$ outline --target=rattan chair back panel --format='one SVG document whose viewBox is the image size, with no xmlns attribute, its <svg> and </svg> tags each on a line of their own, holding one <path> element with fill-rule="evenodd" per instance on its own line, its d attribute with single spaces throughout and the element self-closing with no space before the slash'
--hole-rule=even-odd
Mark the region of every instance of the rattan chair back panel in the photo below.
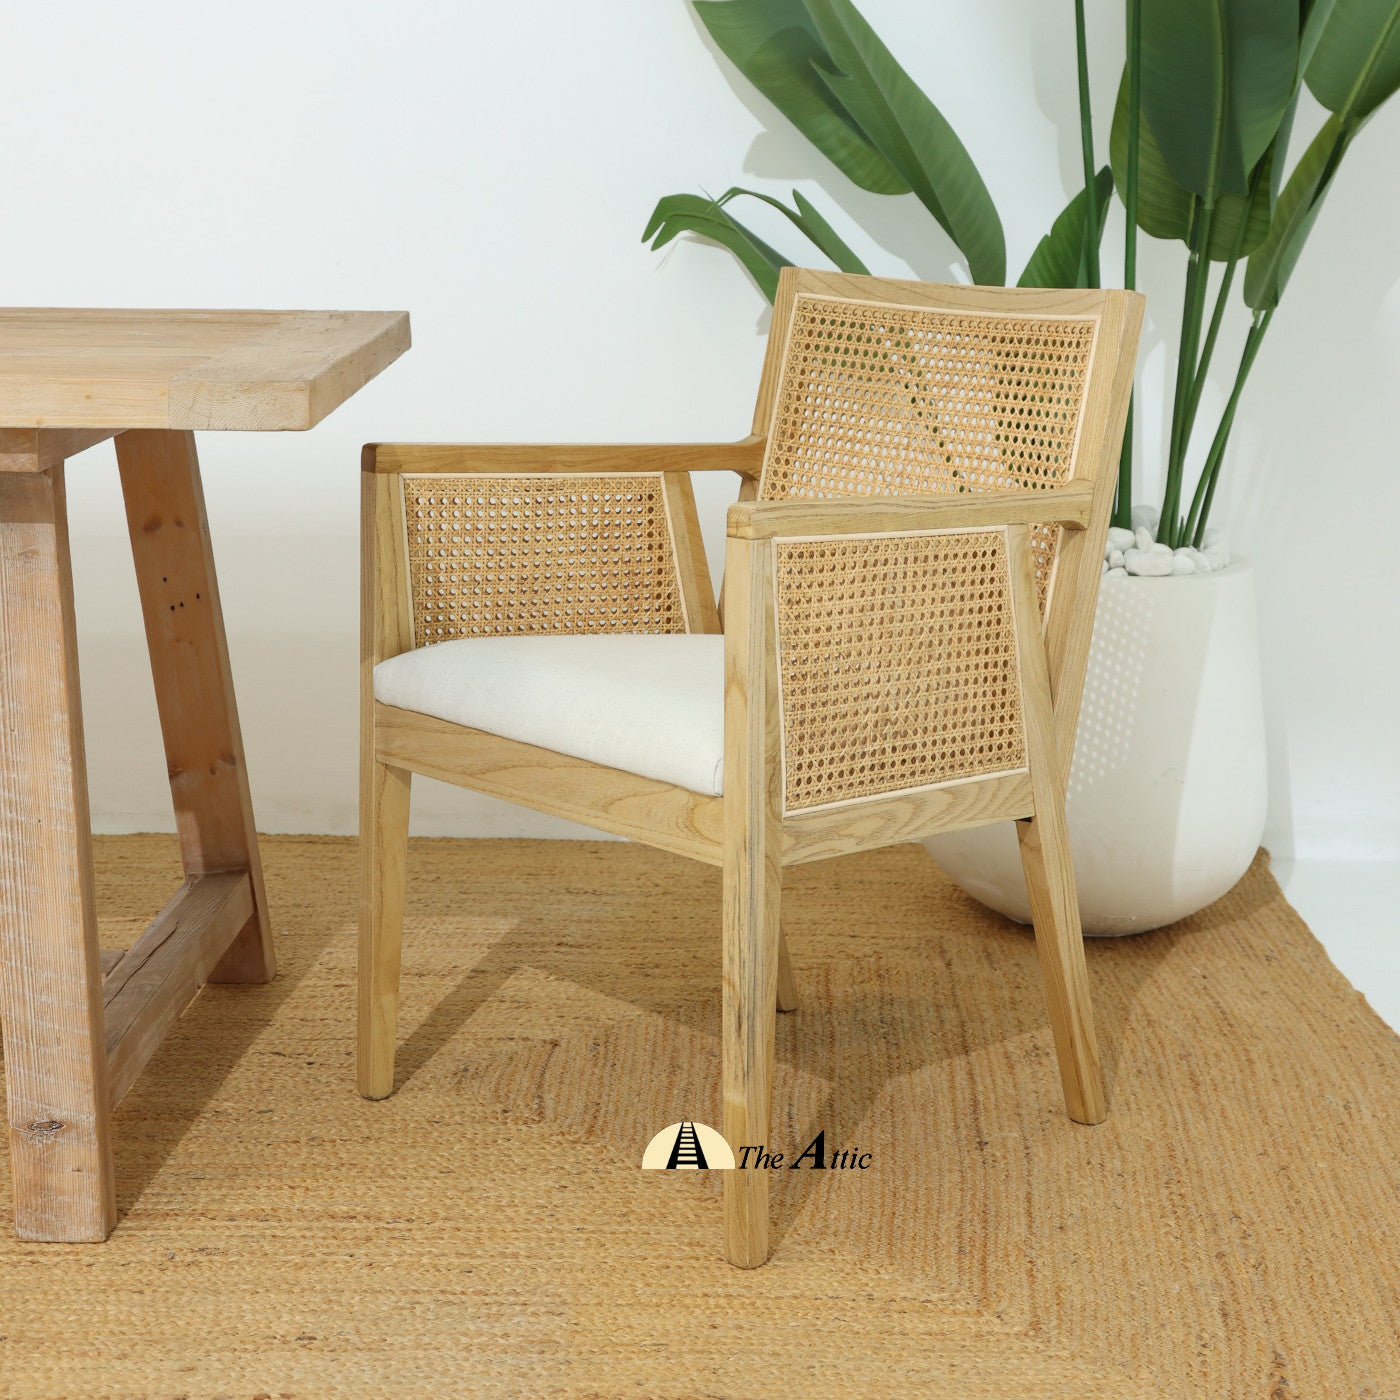
<svg viewBox="0 0 1400 1400">
<path fill-rule="evenodd" d="M 764 499 L 1054 488 L 1072 476 L 1084 396 L 1098 323 L 1097 317 L 988 314 L 799 293 L 794 299 L 758 497 Z M 1059 531 L 1044 525 L 1033 530 L 1038 595 L 1045 612 Z"/>
<path fill-rule="evenodd" d="M 1026 756 L 1004 530 L 985 530 L 776 542 L 774 560 L 785 806 L 788 811 L 1023 768 Z"/>
<path fill-rule="evenodd" d="M 961 312 L 801 294 L 795 298 L 760 489 L 762 500 L 799 496 L 845 496 L 1046 487 L 1069 480 L 1097 324 L 1096 317 L 1055 317 Z"/>
<path fill-rule="evenodd" d="M 562 483 L 558 476 L 435 474 L 402 476 L 406 545 L 415 647 L 463 637 L 560 633 L 667 633 L 687 631 L 687 619 L 661 474 L 577 475 Z"/>
</svg>

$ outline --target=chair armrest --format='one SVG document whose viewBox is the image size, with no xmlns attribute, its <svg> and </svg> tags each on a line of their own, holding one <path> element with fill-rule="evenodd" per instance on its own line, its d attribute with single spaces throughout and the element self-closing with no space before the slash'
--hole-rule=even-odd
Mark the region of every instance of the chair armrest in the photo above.
<svg viewBox="0 0 1400 1400">
<path fill-rule="evenodd" d="M 469 473 L 498 474 L 579 473 L 592 474 L 618 472 L 644 473 L 728 470 L 755 479 L 761 471 L 765 441 L 761 435 L 752 435 L 735 443 L 707 444 L 368 444 L 363 451 L 363 470 L 378 473 Z"/>
<path fill-rule="evenodd" d="M 960 494 L 824 499 L 790 499 L 762 502 L 740 502 L 728 508 L 728 536 L 741 539 L 895 533 L 1022 524 L 1054 523 L 1073 529 L 1084 529 L 1090 518 L 1093 488 L 1085 483 L 1041 491 L 1021 489 Z"/>
</svg>

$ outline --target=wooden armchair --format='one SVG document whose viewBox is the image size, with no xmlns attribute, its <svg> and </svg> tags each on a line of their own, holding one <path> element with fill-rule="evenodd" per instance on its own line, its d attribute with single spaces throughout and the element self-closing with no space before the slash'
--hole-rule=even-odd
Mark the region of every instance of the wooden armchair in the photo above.
<svg viewBox="0 0 1400 1400">
<path fill-rule="evenodd" d="M 798 999 L 778 922 L 782 867 L 998 820 L 1017 821 L 1064 1095 L 1070 1117 L 1091 1124 L 1105 1116 L 1063 806 L 1142 305 L 1136 293 L 954 287 L 789 269 L 782 276 L 751 438 L 724 446 L 369 446 L 365 452 L 360 1093 L 375 1099 L 392 1092 L 410 773 L 442 779 L 722 867 L 724 1134 L 734 1148 L 768 1141 L 776 1013 Z M 730 469 L 744 482 L 728 518 L 724 635 L 705 568 L 688 472 Z M 766 1172 L 750 1168 L 725 1175 L 725 1249 L 734 1264 L 756 1266 L 769 1255 Z"/>
</svg>

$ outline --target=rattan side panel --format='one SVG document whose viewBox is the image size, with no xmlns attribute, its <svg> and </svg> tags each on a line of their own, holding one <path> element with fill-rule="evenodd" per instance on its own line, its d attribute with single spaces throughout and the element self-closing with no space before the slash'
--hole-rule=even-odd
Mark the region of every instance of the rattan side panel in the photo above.
<svg viewBox="0 0 1400 1400">
<path fill-rule="evenodd" d="M 781 542 L 775 545 L 775 579 L 786 808 L 792 810 L 1024 767 L 1026 759 L 1004 533 L 997 530 Z"/>
<path fill-rule="evenodd" d="M 966 313 L 799 295 L 795 304 L 759 493 L 762 499 L 1048 488 L 1070 479 L 1097 318 L 1019 317 Z M 1036 526 L 1033 537 L 1042 610 L 1049 589 L 1057 532 Z"/>
<path fill-rule="evenodd" d="M 464 637 L 553 633 L 654 633 L 686 631 L 686 621 L 660 475 L 539 476 L 433 475 L 403 476 L 407 552 L 416 646 Z"/>
</svg>

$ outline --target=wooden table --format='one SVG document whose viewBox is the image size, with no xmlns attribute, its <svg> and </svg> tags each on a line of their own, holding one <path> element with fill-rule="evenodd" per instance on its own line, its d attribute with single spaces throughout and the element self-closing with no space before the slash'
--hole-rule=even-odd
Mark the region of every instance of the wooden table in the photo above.
<svg viewBox="0 0 1400 1400">
<path fill-rule="evenodd" d="M 41 310 L 0 310 L 0 1008 L 7 1089 L 16 1234 L 37 1241 L 103 1241 L 115 1225 L 111 1112 L 203 982 L 259 983 L 275 975 L 273 950 L 193 431 L 309 429 L 399 356 L 410 345 L 407 314 L 343 312 Z M 64 486 L 64 459 L 112 436 L 116 447 L 186 878 L 183 885 L 125 954 L 99 954 Z"/>
</svg>

